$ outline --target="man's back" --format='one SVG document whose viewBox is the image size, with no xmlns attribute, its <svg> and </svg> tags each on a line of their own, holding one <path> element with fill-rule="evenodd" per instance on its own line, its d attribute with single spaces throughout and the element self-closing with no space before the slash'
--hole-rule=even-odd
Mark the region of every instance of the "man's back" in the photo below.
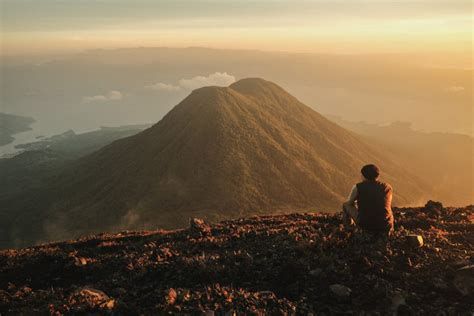
<svg viewBox="0 0 474 316">
<path fill-rule="evenodd" d="M 393 229 L 393 223 L 394 221 L 391 207 L 392 195 L 392 189 L 390 185 L 376 180 L 367 180 L 356 184 L 358 193 L 357 200 L 359 214 L 358 215 L 359 226 L 363 229 L 374 231 L 388 231 Z"/>
</svg>

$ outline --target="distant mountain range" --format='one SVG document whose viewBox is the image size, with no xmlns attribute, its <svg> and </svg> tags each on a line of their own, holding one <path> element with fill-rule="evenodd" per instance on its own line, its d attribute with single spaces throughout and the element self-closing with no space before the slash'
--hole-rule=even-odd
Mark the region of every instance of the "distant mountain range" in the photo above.
<svg viewBox="0 0 474 316">
<path fill-rule="evenodd" d="M 181 81 L 226 72 L 238 79 L 249 77 L 271 78 L 304 103 L 322 114 L 338 115 L 347 120 L 356 121 L 363 120 L 374 123 L 387 123 L 399 120 L 410 121 L 417 130 L 456 132 L 472 135 L 472 78 L 474 74 L 470 55 L 466 53 L 449 55 L 444 53 L 435 55 L 391 54 L 316 54 L 200 48 L 173 48 L 158 47 L 91 50 L 86 52 L 61 56 L 39 56 L 30 63 L 21 58 L 15 62 L 9 58 L 3 58 L 0 67 L 2 74 L 2 106 L 0 111 L 15 113 L 27 113 L 39 122 L 35 126 L 43 136 L 69 129 L 80 130 L 95 129 L 102 125 L 114 126 L 125 124 L 157 121 L 192 91 L 188 89 L 175 89 Z M 83 104 L 84 97 L 99 96 L 106 97 L 109 92 L 117 90 L 123 94 L 123 99 Z M 162 89 L 149 89 L 151 85 L 158 88 L 163 83 Z"/>
<path fill-rule="evenodd" d="M 389 125 L 381 126 L 364 122 L 351 122 L 335 117 L 329 118 L 343 127 L 355 132 L 363 137 L 370 143 L 375 144 L 386 152 L 397 156 L 397 162 L 412 170 L 425 181 L 431 183 L 433 187 L 431 194 L 432 199 L 441 200 L 448 205 L 454 205 L 458 206 L 474 204 L 474 138 L 467 135 L 447 133 L 415 131 L 411 127 L 411 123 L 401 122 L 395 122 Z"/>
<path fill-rule="evenodd" d="M 30 227 L 24 225 L 16 216 L 15 223 L 6 224 L 15 227 L 15 238 L 34 232 L 35 240 L 54 240 L 103 231 L 162 227 L 172 228 L 185 226 L 190 216 L 200 216 L 213 221 L 247 215 L 294 211 L 326 210 L 337 211 L 353 184 L 360 179 L 360 167 L 367 163 L 377 163 L 384 172 L 382 177 L 395 187 L 395 204 L 416 204 L 430 190 L 429 186 L 398 164 L 394 158 L 378 148 L 369 144 L 356 135 L 333 123 L 300 102 L 276 84 L 260 79 L 243 79 L 227 87 L 207 87 L 195 90 L 155 125 L 135 135 L 118 140 L 93 153 L 64 166 L 63 170 L 51 180 L 46 189 L 29 196 L 29 209 L 22 209 L 24 216 L 35 218 Z"/>
<path fill-rule="evenodd" d="M 99 149 L 115 140 L 135 134 L 150 125 L 144 126 L 134 126 L 104 127 L 96 131 L 79 134 L 70 131 L 31 143 L 20 145 L 23 152 L 11 158 L 0 158 L 0 248 L 12 246 L 30 245 L 36 242 L 42 235 L 42 227 L 44 220 L 44 206 L 49 204 L 44 201 L 50 194 L 52 188 L 50 184 L 52 179 L 59 174 L 74 161 Z"/>
</svg>

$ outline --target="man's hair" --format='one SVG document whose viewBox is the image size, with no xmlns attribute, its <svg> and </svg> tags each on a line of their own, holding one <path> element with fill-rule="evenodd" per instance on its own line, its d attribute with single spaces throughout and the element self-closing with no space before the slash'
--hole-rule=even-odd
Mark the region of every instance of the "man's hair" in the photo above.
<svg viewBox="0 0 474 316">
<path fill-rule="evenodd" d="M 366 166 L 362 167 L 361 172 L 364 177 L 365 178 L 369 180 L 374 180 L 380 175 L 380 171 L 378 167 L 377 166 L 373 164 L 368 164 L 370 165 L 364 165 Z"/>
</svg>

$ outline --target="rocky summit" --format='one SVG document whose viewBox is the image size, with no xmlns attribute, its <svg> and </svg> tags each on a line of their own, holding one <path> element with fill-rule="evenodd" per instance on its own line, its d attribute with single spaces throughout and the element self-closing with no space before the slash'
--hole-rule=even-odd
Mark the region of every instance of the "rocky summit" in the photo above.
<svg viewBox="0 0 474 316">
<path fill-rule="evenodd" d="M 344 230 L 340 216 L 321 213 L 310 213 L 253 217 L 226 221 L 211 225 L 200 219 L 192 219 L 188 229 L 169 231 L 123 232 L 116 234 L 102 234 L 76 240 L 16 250 L 0 251 L 0 314 L 5 315 L 36 314 L 89 314 L 129 315 L 175 313 L 183 314 L 230 315 L 253 314 L 326 315 L 340 314 L 373 315 L 397 314 L 402 315 L 471 315 L 474 310 L 474 206 L 462 208 L 445 208 L 439 203 L 430 202 L 423 208 L 395 208 L 396 230 L 392 237 L 375 236 L 354 229 Z"/>
</svg>

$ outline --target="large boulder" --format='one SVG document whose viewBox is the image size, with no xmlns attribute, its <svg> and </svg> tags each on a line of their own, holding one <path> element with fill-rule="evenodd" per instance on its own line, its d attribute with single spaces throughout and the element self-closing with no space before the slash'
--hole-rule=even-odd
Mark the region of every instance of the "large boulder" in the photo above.
<svg viewBox="0 0 474 316">
<path fill-rule="evenodd" d="M 430 200 L 425 204 L 425 208 L 427 212 L 433 215 L 437 215 L 439 216 L 443 210 L 443 204 L 440 202 Z"/>
<path fill-rule="evenodd" d="M 71 294 L 68 301 L 70 306 L 73 311 L 77 312 L 104 311 L 113 309 L 115 306 L 115 300 L 110 298 L 107 294 L 100 290 L 95 289 L 93 288 L 85 287 L 78 290 Z"/>
<path fill-rule="evenodd" d="M 197 218 L 191 218 L 190 221 L 190 225 L 189 229 L 190 235 L 197 237 L 205 236 L 210 234 L 211 232 L 211 228 L 203 219 Z"/>
</svg>

